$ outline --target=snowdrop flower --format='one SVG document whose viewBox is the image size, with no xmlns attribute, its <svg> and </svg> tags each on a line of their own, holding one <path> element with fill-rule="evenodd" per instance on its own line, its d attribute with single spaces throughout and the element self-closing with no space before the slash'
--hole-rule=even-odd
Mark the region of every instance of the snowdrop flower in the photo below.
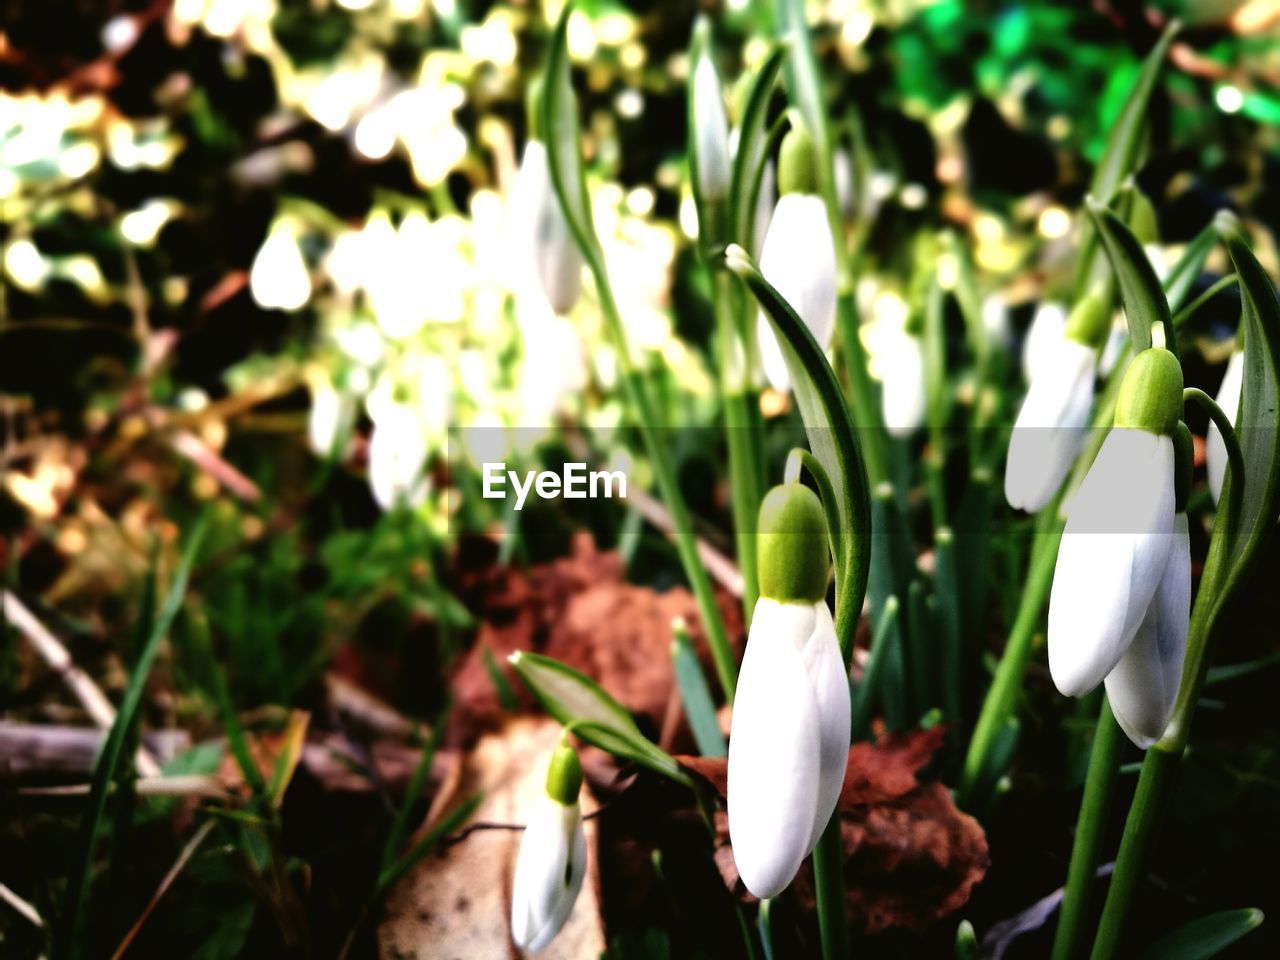
<svg viewBox="0 0 1280 960">
<path fill-rule="evenodd" d="M 1053 362 L 1045 365 L 1030 383 L 1029 390 L 1020 409 L 1010 441 L 1005 474 L 1005 497 L 1013 508 L 1035 513 L 1047 505 L 1064 481 L 1082 445 L 1092 405 L 1100 342 L 1105 338 L 1108 321 L 1106 308 L 1100 297 L 1090 293 L 1075 307 L 1057 344 L 1053 348 Z"/>
<path fill-rule="evenodd" d="M 709 53 L 705 48 L 694 67 L 691 141 L 699 200 L 703 210 L 715 223 L 699 224 L 699 233 L 705 242 L 715 245 L 723 242 L 725 204 L 729 193 L 730 165 L 729 131 L 719 77 Z M 707 28 L 703 19 L 698 28 L 705 32 Z"/>
<path fill-rule="evenodd" d="M 911 436 L 923 425 L 927 401 L 923 347 L 919 337 L 905 330 L 892 346 L 883 347 L 877 360 L 882 377 L 882 412 L 886 428 L 890 435 L 903 438 Z"/>
<path fill-rule="evenodd" d="M 582 259 L 554 189 L 546 146 L 542 140 L 536 123 L 539 83 L 531 87 L 529 118 L 529 134 L 509 200 L 506 229 L 510 253 L 518 276 L 521 265 L 530 265 L 549 303 L 557 314 L 567 313 L 577 301 L 581 289 Z"/>
<path fill-rule="evenodd" d="M 1244 366 L 1244 352 L 1237 347 L 1231 355 L 1215 400 L 1234 426 L 1236 422 L 1241 398 Z M 1206 438 L 1206 455 L 1208 482 L 1215 504 L 1220 498 L 1228 461 L 1227 451 L 1220 432 L 1211 419 Z"/>
<path fill-rule="evenodd" d="M 536 952 L 549 946 L 567 921 L 581 888 L 586 870 L 586 841 L 578 798 L 582 779 L 581 763 L 572 747 L 562 743 L 553 754 L 548 767 L 545 791 L 529 818 L 520 847 L 514 876 L 511 922 L 512 939 L 520 949 Z"/>
<path fill-rule="evenodd" d="M 251 295 L 262 309 L 277 309 L 290 312 L 300 310 L 311 296 L 311 280 L 293 227 L 277 223 L 271 229 L 261 248 L 257 252 L 251 266 L 249 279 Z"/>
<path fill-rule="evenodd" d="M 1060 342 L 1065 329 L 1068 317 L 1067 310 L 1062 304 L 1055 302 L 1044 302 L 1038 306 L 1024 341 L 1022 363 L 1024 378 L 1028 383 L 1032 382 L 1040 370 L 1054 362 L 1054 350 Z"/>
<path fill-rule="evenodd" d="M 418 507 L 425 499 L 429 483 L 423 475 L 429 451 L 421 422 L 412 406 L 394 399 L 371 407 L 374 424 L 369 447 L 369 482 L 375 500 L 384 511 L 401 506 Z"/>
<path fill-rule="evenodd" d="M 760 898 L 773 897 L 787 887 L 825 829 L 835 809 L 844 778 L 850 739 L 850 708 L 848 678 L 825 598 L 828 573 L 827 527 L 819 497 L 799 483 L 786 483 L 770 492 L 761 505 L 758 532 L 760 597 L 754 610 L 734 706 L 728 760 L 728 822 L 734 857 L 744 885 Z"/>
<path fill-rule="evenodd" d="M 1175 356 L 1159 346 L 1136 355 L 1125 375 L 1117 404 L 1114 425 L 1072 503 L 1059 548 L 1049 608 L 1048 637 L 1050 672 L 1059 691 L 1068 696 L 1086 695 L 1116 669 L 1145 625 L 1143 644 L 1117 680 L 1125 722 L 1149 736 L 1150 710 L 1135 707 L 1135 691 L 1157 700 L 1149 686 L 1166 673 L 1158 664 L 1171 658 L 1144 656 L 1144 650 L 1173 648 L 1174 607 L 1181 603 L 1181 588 L 1171 585 L 1154 610 L 1150 609 L 1164 579 L 1176 543 L 1186 543 L 1175 534 L 1176 482 L 1175 440 L 1182 403 L 1182 371 Z"/>
<path fill-rule="evenodd" d="M 356 400 L 348 393 L 339 391 L 325 374 L 313 378 L 311 384 L 311 397 L 312 403 L 308 418 L 308 443 L 313 453 L 322 458 L 341 451 L 335 449 L 336 443 L 348 437 L 355 421 L 356 411 Z"/>
<path fill-rule="evenodd" d="M 987 295 L 981 303 L 980 316 L 985 335 L 991 346 L 1000 349 L 1008 349 L 1011 341 L 1011 330 L 1008 304 L 1003 293 L 994 292 Z"/>
<path fill-rule="evenodd" d="M 796 311 L 823 351 L 829 347 L 834 333 L 836 289 L 836 267 L 833 238 L 825 204 L 818 195 L 813 141 L 798 119 L 783 140 L 780 157 L 779 182 L 781 193 L 762 246 L 759 270 Z M 761 311 L 756 322 L 763 369 L 770 384 L 779 391 L 789 390 L 790 382 L 782 350 L 773 333 L 767 316 Z"/>
</svg>

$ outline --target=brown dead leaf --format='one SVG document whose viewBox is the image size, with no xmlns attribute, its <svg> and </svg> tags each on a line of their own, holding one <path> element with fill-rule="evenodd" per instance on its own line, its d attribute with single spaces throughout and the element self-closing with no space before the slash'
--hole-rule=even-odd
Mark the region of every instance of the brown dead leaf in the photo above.
<svg viewBox="0 0 1280 960">
<path fill-rule="evenodd" d="M 649 719 L 654 730 L 660 730 L 672 696 L 674 679 L 669 653 L 673 618 L 682 617 L 688 622 L 698 650 L 707 650 L 694 597 L 681 587 L 661 593 L 625 582 L 621 562 L 616 552 L 598 552 L 589 534 L 576 536 L 571 555 L 523 572 L 494 566 L 474 574 L 458 591 L 484 619 L 473 648 L 464 659 L 453 680 L 455 707 L 451 719 L 450 742 L 463 745 L 502 722 L 504 715 L 486 665 L 487 656 L 509 677 L 512 688 L 524 696 L 523 686 L 505 664 L 508 656 L 519 649 L 544 653 L 582 671 L 600 683 L 629 710 Z M 740 607 L 726 594 L 721 594 L 720 607 L 731 639 L 741 636 Z"/>
<path fill-rule="evenodd" d="M 985 834 L 976 820 L 956 808 L 947 789 L 940 783 L 920 784 L 917 775 L 943 743 L 943 727 L 882 737 L 876 744 L 857 743 L 851 748 L 840 804 L 844 848 L 848 922 L 866 935 L 897 927 L 922 932 L 965 904 L 990 864 Z M 727 789 L 727 762 L 724 758 L 676 757 L 685 768 L 707 780 L 722 797 Z M 717 812 L 717 866 L 730 889 L 741 889 L 728 838 L 726 814 Z M 806 865 L 792 887 L 802 907 L 812 909 L 815 905 L 811 870 Z"/>
<path fill-rule="evenodd" d="M 410 960 L 496 960 L 521 957 L 509 938 L 511 883 L 522 833 L 514 829 L 475 829 L 421 861 L 391 892 L 378 933 L 379 955 Z M 482 737 L 464 762 L 460 781 L 451 794 L 458 802 L 480 793 L 483 798 L 470 823 L 520 824 L 544 787 L 546 760 L 560 738 L 560 725 L 546 718 L 518 718 L 497 732 Z M 549 947 L 537 956 L 543 960 L 596 960 L 606 947 L 599 905 L 595 821 L 587 821 L 588 875 L 568 923 Z M 581 797 L 585 814 L 595 807 L 586 790 Z"/>
</svg>

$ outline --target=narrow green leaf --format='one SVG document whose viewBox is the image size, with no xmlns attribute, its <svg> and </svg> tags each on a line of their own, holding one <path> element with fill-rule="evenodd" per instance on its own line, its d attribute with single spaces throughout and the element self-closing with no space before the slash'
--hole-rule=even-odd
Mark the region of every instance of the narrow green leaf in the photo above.
<svg viewBox="0 0 1280 960">
<path fill-rule="evenodd" d="M 833 371 L 808 328 L 781 295 L 767 281 L 743 249 L 735 245 L 726 253 L 726 264 L 744 280 L 770 320 L 783 351 L 812 452 L 825 469 L 840 512 L 840 533 L 836 536 L 838 573 L 836 619 L 837 633 L 846 665 L 852 653 L 853 637 L 866 589 L 870 563 L 871 530 L 870 503 L 867 477 L 847 405 Z"/>
<path fill-rule="evenodd" d="M 1124 306 L 1132 346 L 1135 354 L 1152 347 L 1152 326 L 1161 322 L 1166 336 L 1166 345 L 1173 351 L 1173 331 L 1169 307 L 1161 285 L 1144 250 L 1127 225 L 1117 216 L 1101 204 L 1090 201 L 1087 208 L 1099 234 L 1115 275 Z"/>
<path fill-rule="evenodd" d="M 474 812 L 482 800 L 482 795 L 477 794 L 432 826 L 416 844 L 391 866 L 383 870 L 380 874 L 375 888 L 374 899 L 379 899 L 423 857 L 430 852 L 449 834 L 457 830 Z"/>
<path fill-rule="evenodd" d="M 1233 536 L 1230 548 L 1230 574 L 1225 594 L 1238 584 L 1251 564 L 1263 540 L 1274 529 L 1280 497 L 1280 307 L 1274 285 L 1248 246 L 1233 215 L 1221 212 L 1215 221 L 1238 275 L 1243 308 L 1244 364 L 1240 409 L 1235 424 L 1246 467 L 1239 520 L 1231 525 Z M 1240 482 L 1237 478 L 1227 477 L 1228 485 Z"/>
<path fill-rule="evenodd" d="M 568 58 L 567 33 L 573 2 L 565 4 L 558 21 L 548 51 L 544 75 L 543 97 L 539 106 L 553 184 L 571 230 L 587 258 L 600 255 L 583 171 L 576 96 L 571 81 Z"/>
<path fill-rule="evenodd" d="M 727 755 L 727 745 L 718 723 L 714 704 L 706 678 L 699 662 L 686 626 L 681 620 L 673 626 L 673 639 L 671 654 L 675 676 L 688 722 L 701 756 L 720 757 Z"/>
<path fill-rule="evenodd" d="M 452 705 L 449 701 L 441 712 L 422 752 L 386 840 L 381 860 L 381 868 L 385 870 L 393 863 L 407 830 L 412 811 L 424 793 L 434 760 L 442 743 Z"/>
<path fill-rule="evenodd" d="M 1191 921 L 1153 944 L 1141 954 L 1140 960 L 1209 960 L 1261 925 L 1264 919 L 1263 911 L 1257 909 L 1246 908 L 1224 911 Z"/>
<path fill-rule="evenodd" d="M 941 651 L 942 705 L 948 722 L 957 733 L 962 722 L 962 683 L 963 677 L 962 622 L 956 537 L 950 528 L 940 528 L 935 535 L 935 565 L 934 578 L 938 612 L 936 620 Z"/>
<path fill-rule="evenodd" d="M 1163 283 L 1168 302 L 1172 310 L 1180 310 L 1185 304 L 1186 300 L 1203 269 L 1209 255 L 1218 241 L 1218 235 L 1214 226 L 1210 224 L 1200 231 L 1186 247 L 1178 261 L 1173 265 Z"/>
<path fill-rule="evenodd" d="M 756 203 L 764 167 L 770 152 L 766 127 L 768 107 L 786 52 L 782 44 L 774 44 L 751 78 L 742 114 L 738 125 L 737 150 L 734 156 L 730 184 L 730 201 L 733 220 L 730 234 L 736 242 L 749 249 L 754 237 Z"/>
<path fill-rule="evenodd" d="M 1168 27 L 1148 55 L 1120 114 L 1112 128 L 1105 151 L 1094 173 L 1090 193 L 1101 201 L 1109 201 L 1136 168 L 1143 147 L 1149 102 L 1171 42 L 1181 26 L 1175 20 Z M 1081 237 L 1074 284 L 1076 299 L 1080 298 L 1094 281 L 1099 253 L 1097 233 L 1087 218 L 1081 225 Z"/>
<path fill-rule="evenodd" d="M 954 955 L 956 960 L 979 960 L 980 953 L 978 941 L 972 924 L 967 920 L 962 920 L 957 929 Z"/>
<path fill-rule="evenodd" d="M 79 841 L 83 856 L 80 867 L 72 876 L 65 895 L 65 909 L 54 956 L 73 958 L 81 955 L 89 894 L 94 867 L 96 843 L 105 810 L 110 784 L 121 761 L 126 735 L 138 712 L 147 680 L 160 646 L 183 602 L 190 573 L 205 532 L 203 520 L 191 533 L 180 564 L 160 609 L 151 622 L 151 629 L 140 651 L 118 712 L 95 765 L 86 812 L 82 816 Z"/>
<path fill-rule="evenodd" d="M 900 633 L 898 623 L 899 600 L 891 595 L 885 602 L 881 615 L 878 617 L 862 679 L 855 691 L 852 713 L 851 727 L 854 740 L 866 739 L 870 730 L 871 705 L 881 682 L 881 677 L 892 648 L 896 648 L 900 642 Z"/>
<path fill-rule="evenodd" d="M 616 730 L 620 736 L 645 739 L 629 712 L 595 681 L 578 671 L 552 658 L 532 653 L 520 651 L 511 655 L 509 662 L 543 707 L 564 726 L 585 721 Z"/>
</svg>

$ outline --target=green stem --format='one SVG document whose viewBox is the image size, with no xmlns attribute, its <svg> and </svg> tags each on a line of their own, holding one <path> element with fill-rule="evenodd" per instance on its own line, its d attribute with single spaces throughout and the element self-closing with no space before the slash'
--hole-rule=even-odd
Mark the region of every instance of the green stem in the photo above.
<svg viewBox="0 0 1280 960">
<path fill-rule="evenodd" d="M 866 357 L 859 335 L 859 320 L 851 280 L 847 287 L 841 290 L 837 302 L 837 320 L 846 369 L 849 379 L 853 420 L 871 488 L 889 480 L 889 464 L 888 435 L 883 426 L 882 413 L 877 390 L 869 375 Z"/>
<path fill-rule="evenodd" d="M 1165 749 L 1159 744 L 1147 752 L 1130 812 L 1126 824 L 1109 891 L 1090 958 L 1094 960 L 1109 960 L 1114 957 L 1138 882 L 1144 875 L 1151 842 L 1182 754 L 1182 749 Z"/>
<path fill-rule="evenodd" d="M 839 809 L 834 812 L 813 854 L 813 862 L 823 960 L 845 960 L 849 954 L 848 934 L 845 916 L 845 893 L 843 867 L 843 844 Z"/>
<path fill-rule="evenodd" d="M 624 391 L 638 424 L 660 492 L 671 517 L 677 551 L 699 609 L 718 678 L 728 704 L 732 704 L 736 688 L 737 668 L 708 574 L 698 555 L 696 539 L 687 505 L 681 492 L 669 452 L 664 448 L 654 425 L 656 421 L 652 405 L 642 377 L 635 369 L 631 359 L 625 331 L 607 274 L 600 257 L 587 257 L 596 284 L 601 306 L 615 349 L 619 355 Z"/>
<path fill-rule="evenodd" d="M 1078 816 L 1066 886 L 1053 946 L 1052 960 L 1074 960 L 1081 954 L 1091 889 L 1095 880 L 1110 811 L 1113 801 L 1125 737 L 1114 717 L 1108 701 L 1104 695 L 1097 723 L 1084 792 Z"/>
<path fill-rule="evenodd" d="M 1042 609 L 1051 589 L 1062 525 L 1055 517 L 1049 529 L 1040 534 L 1017 612 L 1005 649 L 981 709 L 965 760 L 960 786 L 961 805 L 967 807 L 975 799 L 971 794 L 984 770 L 993 741 L 1013 712 L 1022 686 L 1023 676 L 1033 648 L 1033 639 L 1040 622 Z M 1048 508 L 1057 511 L 1056 501 Z"/>
<path fill-rule="evenodd" d="M 744 626 L 749 626 L 758 594 L 758 582 L 755 531 L 756 516 L 763 494 L 758 482 L 763 474 L 762 466 L 754 462 L 760 448 L 751 435 L 755 425 L 751 416 L 751 396 L 746 386 L 745 350 L 737 319 L 733 284 L 737 282 L 732 275 L 716 269 L 713 273 L 713 303 L 716 320 L 719 356 L 719 382 L 724 409 L 726 437 L 730 470 L 730 489 L 735 532 L 737 560 L 742 577 Z"/>
</svg>

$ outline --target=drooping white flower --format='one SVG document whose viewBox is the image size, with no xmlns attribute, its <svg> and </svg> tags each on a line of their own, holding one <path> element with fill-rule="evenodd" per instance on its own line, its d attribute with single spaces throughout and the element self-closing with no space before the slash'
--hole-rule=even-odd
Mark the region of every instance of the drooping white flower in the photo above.
<svg viewBox="0 0 1280 960">
<path fill-rule="evenodd" d="M 1187 515 L 1180 511 L 1175 516 L 1172 548 L 1152 601 L 1127 651 L 1105 680 L 1105 689 L 1116 720 L 1130 740 L 1144 750 L 1161 738 L 1170 721 L 1179 689 L 1186 650 L 1191 606 L 1191 564 Z"/>
<path fill-rule="evenodd" d="M 558 934 L 568 919 L 581 888 L 586 870 L 586 841 L 578 798 L 581 781 L 581 766 L 572 748 L 562 744 L 553 756 L 548 771 L 546 791 L 539 796 L 537 805 L 529 817 L 518 854 L 512 893 L 511 929 L 513 941 L 522 949 L 537 952 L 547 947 Z"/>
<path fill-rule="evenodd" d="M 1234 426 L 1238 416 L 1243 383 L 1244 355 L 1242 350 L 1237 349 L 1232 353 L 1215 400 Z M 1221 433 L 1215 423 L 1210 421 L 1206 437 L 1206 459 L 1208 482 L 1215 504 L 1220 498 L 1228 461 L 1227 452 Z"/>
<path fill-rule="evenodd" d="M 826 525 L 818 497 L 797 482 L 775 488 L 762 504 L 758 538 L 761 567 L 761 595 L 756 604 L 735 698 L 728 761 L 728 821 L 735 862 L 746 888 L 761 898 L 776 896 L 787 886 L 818 841 L 834 812 L 844 778 L 850 739 L 850 711 L 848 677 L 824 594 L 827 576 Z"/>
<path fill-rule="evenodd" d="M 335 449 L 337 442 L 348 436 L 355 421 L 356 401 L 350 394 L 338 390 L 328 378 L 323 376 L 315 378 L 311 384 L 311 397 L 312 403 L 308 418 L 308 440 L 310 448 L 317 456 L 324 457 L 341 452 Z"/>
<path fill-rule="evenodd" d="M 425 500 L 429 484 L 424 474 L 428 453 L 428 448 L 422 425 L 413 406 L 394 400 L 375 405 L 370 411 L 374 424 L 369 446 L 369 483 L 375 500 L 384 511 L 400 506 L 417 507 Z"/>
<path fill-rule="evenodd" d="M 1054 352 L 1065 331 L 1068 315 L 1065 305 L 1051 301 L 1042 303 L 1037 307 L 1023 345 L 1022 366 L 1024 378 L 1028 383 L 1033 382 L 1040 370 L 1054 361 Z"/>
<path fill-rule="evenodd" d="M 520 281 L 522 265 L 530 266 L 553 310 L 559 314 L 567 313 L 577 300 L 581 287 L 582 259 L 554 191 L 546 148 L 540 140 L 530 139 L 526 143 L 509 202 L 506 227 L 514 280 Z M 514 292 L 523 292 L 518 286 Z"/>
<path fill-rule="evenodd" d="M 835 325 L 836 267 L 833 242 L 826 208 L 821 198 L 814 194 L 786 193 L 778 200 L 763 243 L 760 261 L 760 271 L 795 310 L 823 351 L 831 345 Z M 790 390 L 790 380 L 782 350 L 762 310 L 757 321 L 761 360 L 768 382 L 779 391 Z"/>
<path fill-rule="evenodd" d="M 1141 430 L 1116 428 L 1108 435 L 1093 465 L 1074 498 L 1059 549 L 1049 609 L 1049 664 L 1055 684 L 1064 695 L 1080 696 L 1094 689 L 1114 668 L 1130 645 L 1160 582 L 1172 547 L 1174 503 L 1172 439 Z"/>
<path fill-rule="evenodd" d="M 902 336 L 889 345 L 885 345 L 877 358 L 878 367 L 882 377 L 882 412 L 886 428 L 891 435 L 899 437 L 910 437 L 924 424 L 927 398 L 923 346 L 919 337 L 904 330 Z"/>
<path fill-rule="evenodd" d="M 1054 364 L 1043 369 L 1038 377 L 1031 381 L 1011 435 L 1005 475 L 1005 496 L 1011 506 L 1029 512 L 1037 512 L 1051 500 L 1070 470 L 1084 440 L 1093 398 L 1097 353 L 1092 348 L 1064 337 L 1059 344 Z"/>
<path fill-rule="evenodd" d="M 256 303 L 264 309 L 277 309 L 291 312 L 301 309 L 311 296 L 311 280 L 293 228 L 279 224 L 272 227 L 266 239 L 256 255 L 251 266 L 249 279 L 250 291 Z"/>
<path fill-rule="evenodd" d="M 1130 648 L 1162 580 L 1175 540 L 1175 443 L 1182 403 L 1182 372 L 1175 356 L 1162 348 L 1145 349 L 1130 364 L 1117 401 L 1115 423 L 1073 500 L 1059 547 L 1049 607 L 1048 634 L 1050 672 L 1059 691 L 1070 697 L 1086 694 L 1111 673 Z"/>
</svg>

